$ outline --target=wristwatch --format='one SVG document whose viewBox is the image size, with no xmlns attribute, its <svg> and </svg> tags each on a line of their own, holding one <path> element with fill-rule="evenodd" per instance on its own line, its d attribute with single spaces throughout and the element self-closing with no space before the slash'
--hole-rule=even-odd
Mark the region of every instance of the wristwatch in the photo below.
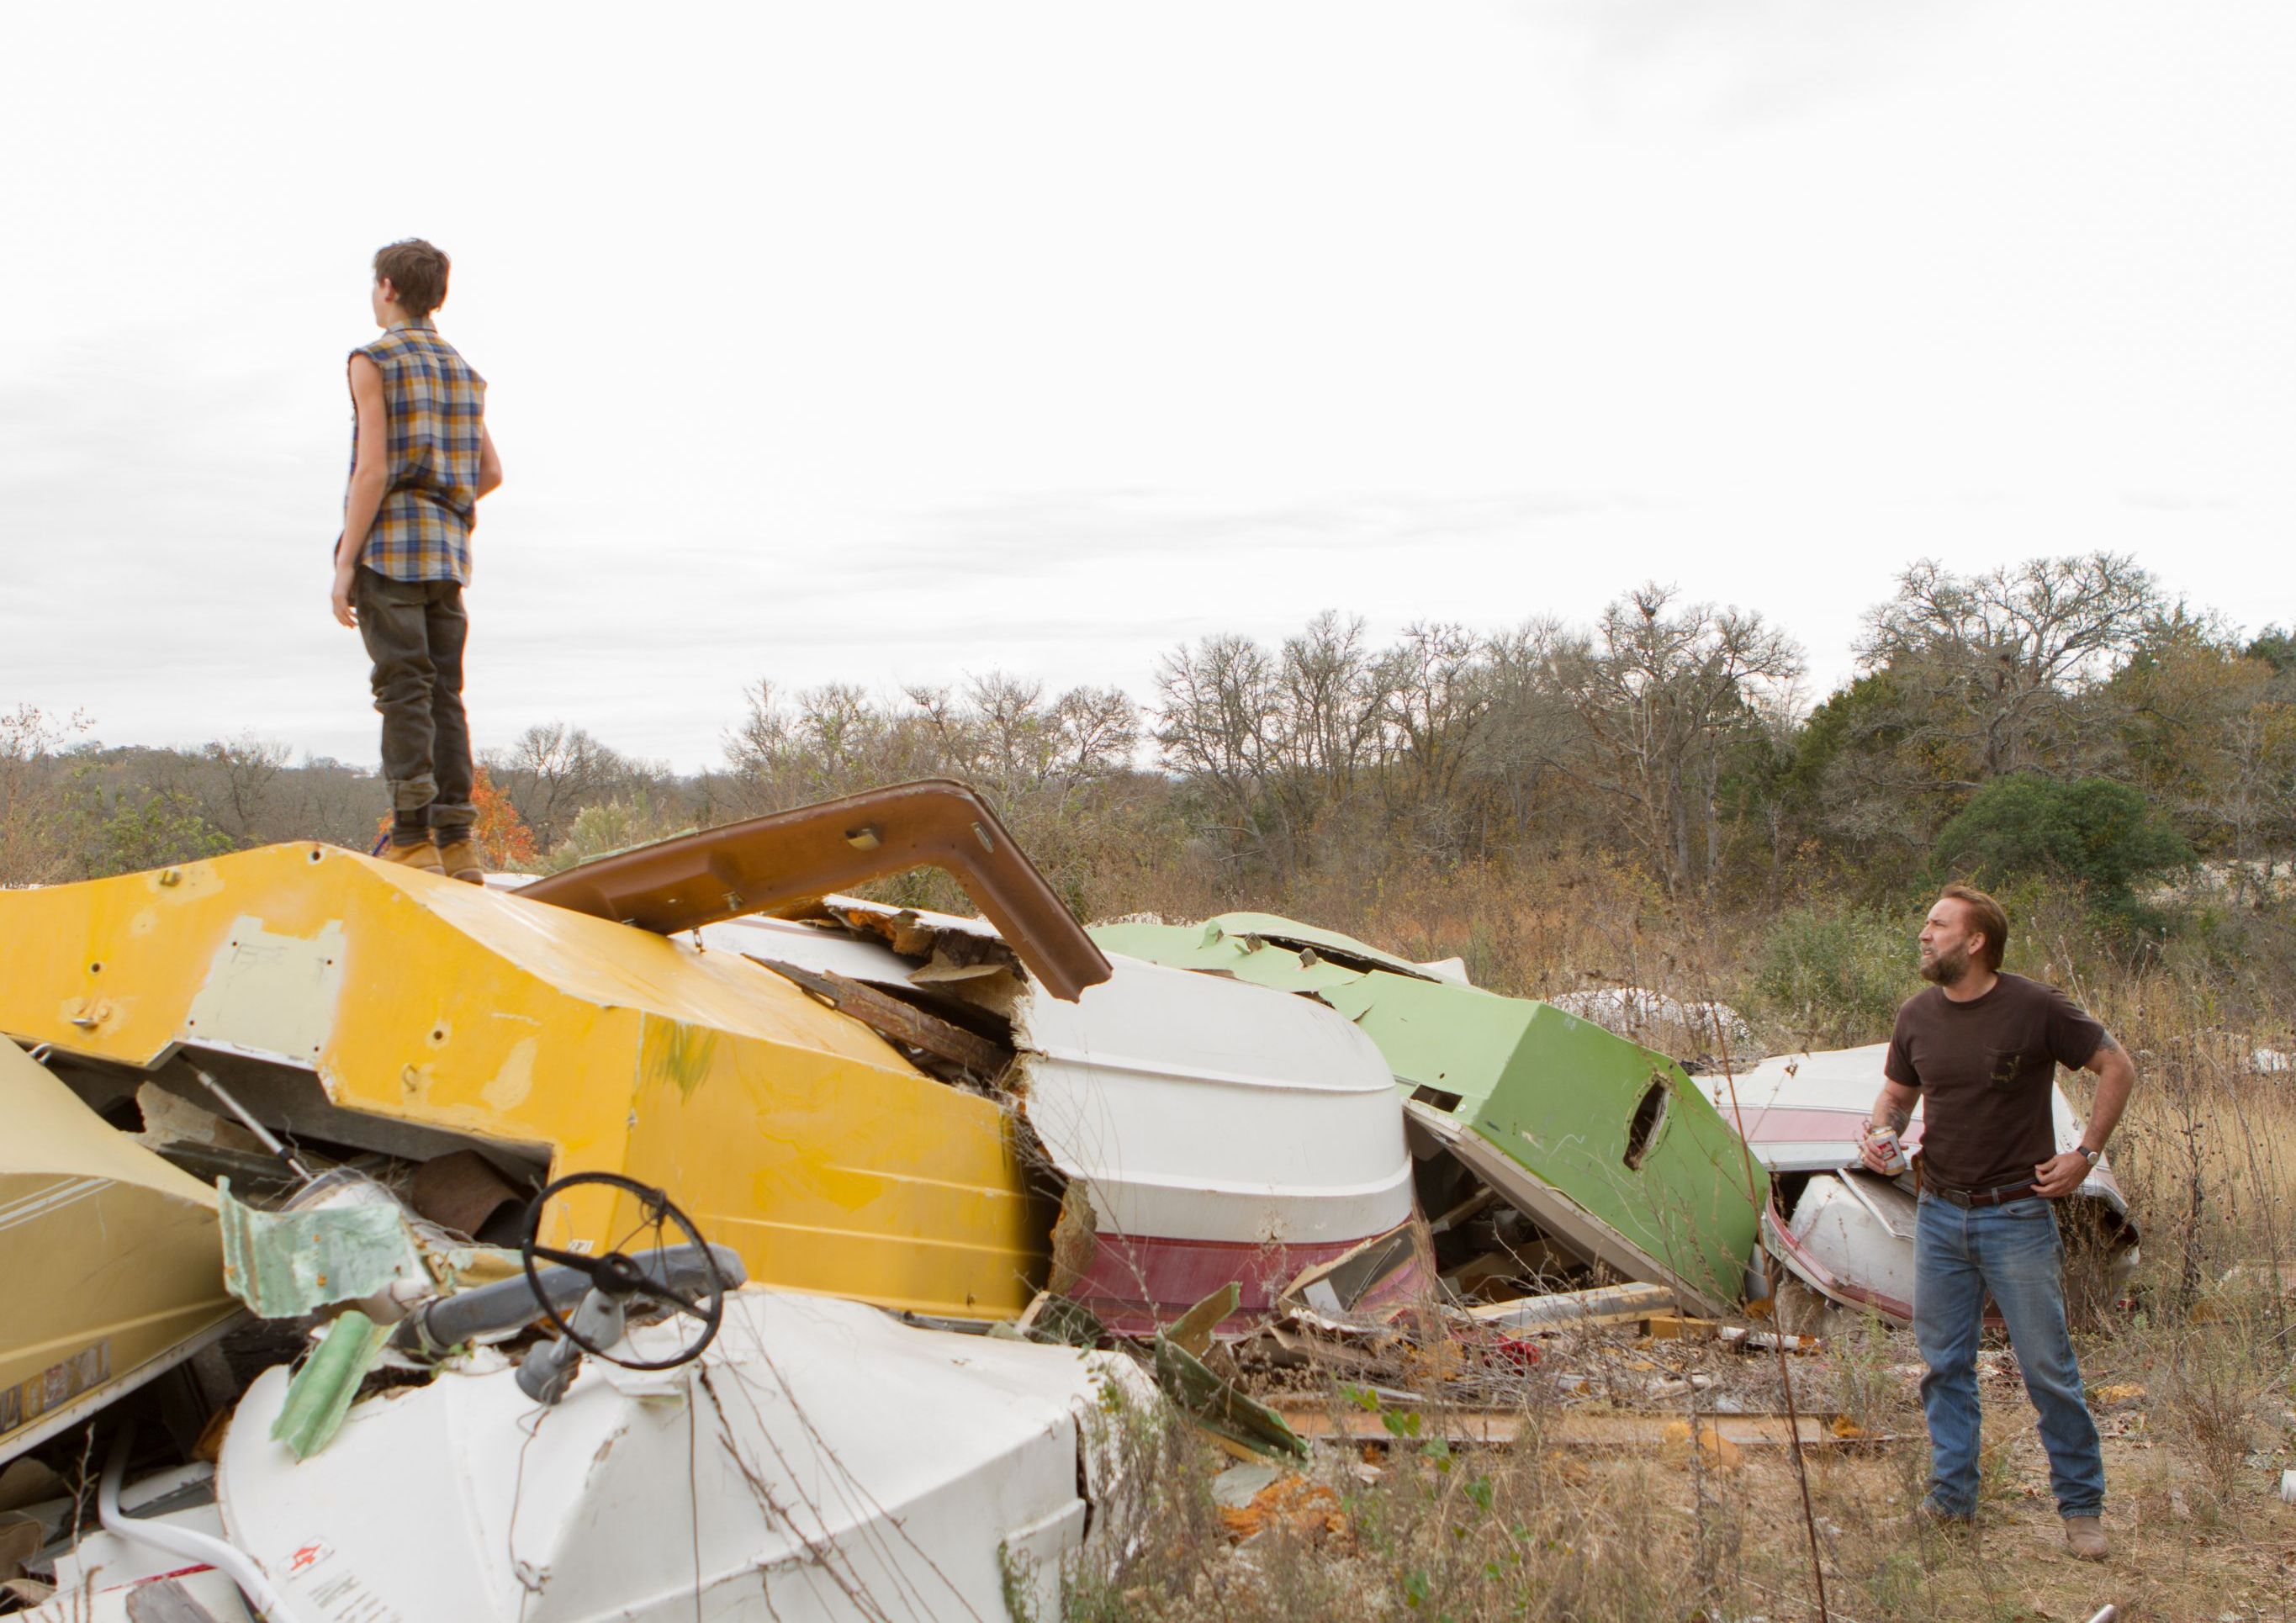
<svg viewBox="0 0 2296 1623">
<path fill-rule="evenodd" d="M 2084 1143 L 2076 1145 L 2077 1152 L 2083 1156 L 2092 1168 L 2095 1166 L 2102 1155 L 2102 1151 L 2098 1149 L 2091 1149 Z"/>
</svg>

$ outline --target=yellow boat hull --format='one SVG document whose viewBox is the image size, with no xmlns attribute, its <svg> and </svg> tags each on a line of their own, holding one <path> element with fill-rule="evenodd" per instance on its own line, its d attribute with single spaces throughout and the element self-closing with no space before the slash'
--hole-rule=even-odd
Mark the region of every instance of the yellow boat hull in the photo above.
<svg viewBox="0 0 2296 1623">
<path fill-rule="evenodd" d="M 1027 1184 L 1010 1118 L 996 1103 L 924 1076 L 876 1034 L 749 960 L 570 911 L 387 865 L 334 847 L 275 846 L 166 870 L 0 896 L 0 1032 L 96 1061 L 151 1071 L 187 1048 L 312 1072 L 336 1109 L 512 1144 L 546 1146 L 551 1175 L 612 1170 L 667 1190 L 711 1239 L 740 1251 L 754 1281 L 938 1316 L 989 1319 L 1017 1315 L 1044 1280 L 1051 1217 Z M 627 1199 L 586 1188 L 554 1204 L 549 1242 L 611 1247 L 638 1221 Z"/>
</svg>

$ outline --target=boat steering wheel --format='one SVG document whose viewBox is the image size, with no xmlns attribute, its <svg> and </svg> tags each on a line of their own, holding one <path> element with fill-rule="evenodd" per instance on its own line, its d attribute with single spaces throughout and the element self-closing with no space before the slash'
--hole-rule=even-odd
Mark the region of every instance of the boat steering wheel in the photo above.
<svg viewBox="0 0 2296 1623">
<path fill-rule="evenodd" d="M 661 1191 L 618 1174 L 584 1171 L 561 1178 L 546 1185 L 530 1203 L 519 1249 L 525 1278 L 544 1318 L 571 1345 L 594 1357 L 627 1369 L 644 1371 L 673 1369 L 698 1358 L 715 1339 L 722 1323 L 727 1281 L 693 1224 Z M 588 1277 L 592 1289 L 627 1309 L 634 1305 L 650 1306 L 698 1322 L 701 1332 L 668 1357 L 647 1359 L 619 1355 L 579 1332 L 572 1321 L 582 1314 L 562 1315 L 537 1276 L 537 1259 L 576 1270 Z M 586 1186 L 604 1186 L 635 1198 L 642 1220 L 611 1250 L 596 1256 L 539 1244 L 543 1216 L 549 1201 L 566 1192 Z M 627 1250 L 631 1242 L 651 1232 L 653 1250 L 678 1242 L 664 1240 L 672 1227 L 701 1258 L 708 1289 L 697 1293 L 682 1291 L 647 1272 Z"/>
</svg>

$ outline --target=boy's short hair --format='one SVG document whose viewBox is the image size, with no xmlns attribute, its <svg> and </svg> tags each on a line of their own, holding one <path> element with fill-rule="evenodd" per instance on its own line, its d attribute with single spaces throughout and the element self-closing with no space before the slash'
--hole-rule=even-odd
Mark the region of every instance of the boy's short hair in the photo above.
<svg viewBox="0 0 2296 1623">
<path fill-rule="evenodd" d="M 397 296 L 396 302 L 412 316 L 426 316 L 441 305 L 447 297 L 451 263 L 446 253 L 424 239 L 412 238 L 395 242 L 377 250 L 373 258 L 373 272 L 377 281 L 390 280 Z"/>
<path fill-rule="evenodd" d="M 1988 893 L 1962 883 L 1948 884 L 1939 893 L 1939 899 L 1950 899 L 1961 903 L 1964 910 L 1965 927 L 1981 931 L 1985 940 L 1980 956 L 1990 971 L 1999 972 L 2009 938 L 2009 923 L 2005 911 L 1998 901 Z"/>
</svg>

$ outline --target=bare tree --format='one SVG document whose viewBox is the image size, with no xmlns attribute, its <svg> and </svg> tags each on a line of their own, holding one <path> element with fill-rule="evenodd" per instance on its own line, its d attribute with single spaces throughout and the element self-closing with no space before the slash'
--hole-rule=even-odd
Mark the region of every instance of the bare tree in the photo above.
<svg viewBox="0 0 2296 1623">
<path fill-rule="evenodd" d="M 1060 739 L 1060 761 L 1062 773 L 1078 780 L 1100 780 L 1131 768 L 1142 740 L 1140 706 L 1120 688 L 1080 686 L 1064 693 L 1053 707 L 1054 724 Z"/>
<path fill-rule="evenodd" d="M 767 772 L 795 746 L 794 720 L 770 680 L 761 679 L 743 691 L 744 715 L 724 736 L 724 749 L 729 769 L 737 775 Z"/>
<path fill-rule="evenodd" d="M 1205 797 L 1231 843 L 1255 850 L 1283 868 L 1292 865 L 1301 854 L 1300 809 L 1284 791 L 1289 723 L 1280 663 L 1248 636 L 1221 633 L 1164 656 L 1158 671 L 1159 725 L 1155 734 L 1166 766 L 1185 776 Z"/>
<path fill-rule="evenodd" d="M 288 769 L 292 755 L 289 746 L 246 734 L 232 740 L 212 742 L 202 747 L 199 757 L 205 769 L 198 775 L 197 798 L 208 822 L 236 845 L 246 846 L 289 837 L 291 831 L 280 825 L 280 775 Z"/>
<path fill-rule="evenodd" d="M 1284 693 L 1286 758 L 1292 768 L 1322 777 L 1333 799 L 1343 801 L 1351 794 L 1358 771 L 1380 758 L 1384 713 L 1390 694 L 1383 684 L 1383 663 L 1365 645 L 1364 619 L 1324 611 L 1283 645 L 1281 668 Z"/>
<path fill-rule="evenodd" d="M 1761 736 L 1763 707 L 1784 701 L 1805 668 L 1799 646 L 1751 612 L 1698 603 L 1671 613 L 1674 589 L 1649 583 L 1607 607 L 1592 639 L 1560 639 L 1554 652 L 1556 681 L 1576 712 L 1587 746 L 1581 774 L 1620 807 L 1630 840 L 1643 850 L 1674 895 L 1702 889 L 1712 884 L 1719 869 L 1723 840 L 1719 790 L 1726 758 L 1735 744 Z"/>
<path fill-rule="evenodd" d="M 1901 750 L 1923 755 L 1944 771 L 1947 786 L 1965 790 L 2038 763 L 2046 754 L 2061 760 L 2074 743 L 2079 698 L 2136 647 L 2147 625 L 2164 607 L 2158 585 L 2129 555 L 2100 552 L 2079 556 L 2039 559 L 1964 578 L 1929 559 L 1904 570 L 1893 598 L 1872 611 L 1857 652 L 1866 669 L 1888 671 L 1900 696 Z"/>
<path fill-rule="evenodd" d="M 1473 783 L 1480 844 L 1488 848 L 1502 836 L 1521 837 L 1538 821 L 1564 809 L 1554 800 L 1558 789 L 1579 781 L 1562 766 L 1585 742 L 1574 705 L 1557 680 L 1558 652 L 1573 641 L 1559 620 L 1539 618 L 1488 640 L 1485 679 L 1491 699 L 1490 710 L 1475 730 L 1466 769 Z M 1551 825 L 1543 831 L 1551 837 L 1562 831 Z"/>
<path fill-rule="evenodd" d="M 67 717 L 51 717 L 34 706 L 21 705 L 0 714 L 0 885 L 49 882 L 68 872 L 70 850 L 62 828 L 65 805 L 58 752 L 70 740 L 86 732 L 92 724 L 82 711 Z"/>
<path fill-rule="evenodd" d="M 1035 786 L 1053 776 L 1061 750 L 1056 720 L 1043 704 L 1042 681 L 1020 678 L 997 670 L 967 679 L 966 696 L 972 731 L 977 741 L 978 770 L 999 785 Z"/>
<path fill-rule="evenodd" d="M 1493 706 L 1494 693 L 1488 649 L 1484 640 L 1459 625 L 1413 624 L 1379 663 L 1377 686 L 1383 698 L 1378 714 L 1387 727 L 1390 745 L 1387 779 L 1390 810 L 1408 809 L 1418 821 L 1440 829 L 1446 847 L 1454 843 L 1450 824 L 1460 782 L 1477 731 Z"/>
<path fill-rule="evenodd" d="M 508 750 L 488 753 L 489 775 L 534 834 L 538 848 L 547 850 L 564 837 L 579 810 L 623 789 L 631 775 L 631 764 L 578 725 L 555 721 L 529 726 Z"/>
</svg>

